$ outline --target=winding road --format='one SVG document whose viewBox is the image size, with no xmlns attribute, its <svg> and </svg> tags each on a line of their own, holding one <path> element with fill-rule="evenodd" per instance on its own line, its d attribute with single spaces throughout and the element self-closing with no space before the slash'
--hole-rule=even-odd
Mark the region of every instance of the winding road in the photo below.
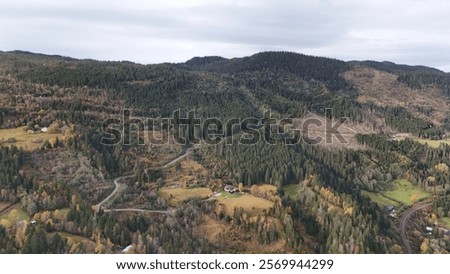
<svg viewBox="0 0 450 274">
<path fill-rule="evenodd" d="M 151 213 L 166 214 L 170 215 L 174 214 L 176 210 L 170 208 L 167 210 L 153 210 L 133 208 L 113 209 L 109 209 L 103 208 L 103 212 L 130 212 L 147 213 Z M 122 185 L 118 182 L 125 179 L 131 178 L 135 175 L 127 175 L 125 176 L 118 177 L 113 180 L 115 187 L 112 193 L 99 203 L 95 207 L 95 212 L 99 212 L 103 205 L 109 201 L 115 196 Z M 192 154 L 193 148 L 189 148 L 184 151 L 184 153 L 168 163 L 167 163 L 160 168 L 165 169 L 175 164 L 181 160 Z"/>
<path fill-rule="evenodd" d="M 166 164 L 161 167 L 163 169 L 165 169 L 175 164 L 181 160 L 185 158 L 191 154 L 194 149 L 195 148 L 187 148 L 184 153 L 173 160 Z"/>
<path fill-rule="evenodd" d="M 119 189 L 121 185 L 119 182 L 120 181 L 124 179 L 132 178 L 135 175 L 126 175 L 128 176 L 124 176 L 118 177 L 113 180 L 114 182 L 115 187 L 112 193 L 109 195 L 103 200 L 95 206 L 96 213 L 97 212 L 98 212 L 104 204 L 114 197 Z"/>
<path fill-rule="evenodd" d="M 413 254 L 413 251 L 409 242 L 407 234 L 407 226 L 410 219 L 412 215 L 418 211 L 422 210 L 427 207 L 431 205 L 433 203 L 432 202 L 428 200 L 416 204 L 402 213 L 402 215 L 400 219 L 400 233 L 406 253 L 409 254 Z"/>
</svg>

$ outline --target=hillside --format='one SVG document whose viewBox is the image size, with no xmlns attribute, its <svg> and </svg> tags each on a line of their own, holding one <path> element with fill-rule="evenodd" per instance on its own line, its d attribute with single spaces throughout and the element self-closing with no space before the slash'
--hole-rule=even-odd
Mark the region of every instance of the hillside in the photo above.
<svg viewBox="0 0 450 274">
<path fill-rule="evenodd" d="M 0 54 L 0 253 L 119 253 L 129 245 L 133 253 L 221 253 L 232 252 L 309 253 L 406 253 L 398 221 L 385 207 L 393 204 L 400 214 L 421 200 L 431 203 L 421 214 L 414 215 L 415 227 L 407 226 L 414 251 L 419 253 L 421 244 L 426 241 L 429 253 L 447 253 L 450 245 L 449 237 L 441 233 L 424 236 L 420 229 L 431 223 L 441 232 L 450 213 L 449 190 L 450 74 L 431 68 L 370 61 L 343 61 L 288 52 L 263 52 L 245 58 L 195 57 L 183 63 L 145 65 L 128 62 L 107 62 L 13 51 Z"/>
</svg>

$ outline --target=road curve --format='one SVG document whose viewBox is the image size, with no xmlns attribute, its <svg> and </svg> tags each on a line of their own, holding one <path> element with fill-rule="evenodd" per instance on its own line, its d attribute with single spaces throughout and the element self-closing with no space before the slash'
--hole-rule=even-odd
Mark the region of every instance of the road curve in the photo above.
<svg viewBox="0 0 450 274">
<path fill-rule="evenodd" d="M 425 201 L 420 203 L 419 203 L 408 209 L 404 212 L 403 213 L 400 219 L 400 233 L 406 253 L 409 254 L 414 254 L 407 236 L 407 226 L 410 219 L 413 214 L 431 205 L 433 203 L 429 201 Z"/>
<path fill-rule="evenodd" d="M 118 177 L 113 180 L 115 187 L 112 193 L 99 203 L 95 207 L 95 212 L 99 212 L 103 205 L 113 198 L 117 193 L 121 185 L 119 182 L 124 179 L 132 178 L 135 175 L 128 175 L 124 176 Z M 171 209 L 165 211 L 159 210 L 151 210 L 132 208 L 126 208 L 124 209 L 104 209 L 104 212 L 110 212 L 114 211 L 119 212 L 130 212 L 149 213 L 172 214 L 175 212 Z M 194 148 L 188 148 L 184 153 L 168 163 L 162 166 L 163 169 L 167 168 L 173 165 L 191 154 Z"/>
<path fill-rule="evenodd" d="M 175 164 L 179 161 L 183 159 L 191 154 L 193 150 L 193 148 L 190 148 L 188 149 L 181 155 L 168 163 L 167 163 L 160 168 L 164 169 L 167 168 Z"/>
<path fill-rule="evenodd" d="M 95 206 L 96 213 L 97 212 L 98 212 L 104 204 L 114 197 L 119 189 L 120 185 L 119 181 L 123 180 L 124 179 L 132 178 L 135 175 L 126 175 L 128 176 L 124 176 L 118 177 L 113 180 L 114 182 L 115 187 L 112 193 L 109 195 L 103 200 Z"/>
</svg>

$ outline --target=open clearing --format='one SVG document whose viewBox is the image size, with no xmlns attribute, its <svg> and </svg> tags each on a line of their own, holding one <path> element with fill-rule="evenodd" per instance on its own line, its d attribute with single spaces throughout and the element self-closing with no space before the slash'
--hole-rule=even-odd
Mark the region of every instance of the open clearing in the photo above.
<svg viewBox="0 0 450 274">
<path fill-rule="evenodd" d="M 166 185 L 181 184 L 185 185 L 186 182 L 191 182 L 196 183 L 199 177 L 203 177 L 208 175 L 208 170 L 200 164 L 193 160 L 188 159 L 180 162 L 179 170 L 176 169 L 175 165 L 172 167 L 170 169 L 165 180 Z"/>
<path fill-rule="evenodd" d="M 442 145 L 444 144 L 446 145 L 450 145 L 450 138 L 448 138 L 441 140 L 433 140 L 421 138 L 416 137 L 409 133 L 398 133 L 400 134 L 396 134 L 393 136 L 393 140 L 403 140 L 407 138 L 418 142 L 422 144 L 427 145 L 433 148 L 437 148 Z"/>
<path fill-rule="evenodd" d="M 20 204 L 17 204 L 8 212 L 0 216 L 0 225 L 2 225 L 6 227 L 10 227 L 14 224 L 21 221 L 27 221 L 27 223 L 30 219 L 27 213 L 22 209 Z"/>
<path fill-rule="evenodd" d="M 366 191 L 362 191 L 362 194 L 368 197 L 374 202 L 382 206 L 387 206 L 392 205 L 398 207 L 400 204 L 397 202 L 386 197 L 379 193 L 377 193 Z"/>
<path fill-rule="evenodd" d="M 429 146 L 433 148 L 437 148 L 443 144 L 450 145 L 450 138 L 448 138 L 441 140 L 434 140 L 418 138 L 414 138 L 412 139 L 422 144 L 428 145 Z"/>
<path fill-rule="evenodd" d="M 291 184 L 283 187 L 283 191 L 284 190 L 286 196 L 294 200 L 298 198 L 299 193 L 299 184 Z"/>
<path fill-rule="evenodd" d="M 220 196 L 218 198 L 219 203 L 218 204 L 217 212 L 224 211 L 228 215 L 232 215 L 235 208 L 239 208 L 239 207 L 243 208 L 245 212 L 251 216 L 254 216 L 262 214 L 265 211 L 273 207 L 274 203 L 265 199 L 260 198 L 249 194 L 245 194 L 235 198 L 228 198 Z"/>
<path fill-rule="evenodd" d="M 364 134 L 376 133 L 370 125 L 359 123 L 353 123 L 346 121 L 336 128 L 338 132 L 333 132 L 327 127 L 330 125 L 335 125 L 338 121 L 332 121 L 325 117 L 310 112 L 303 118 L 298 118 L 294 120 L 294 128 L 298 130 L 303 130 L 303 137 L 312 140 L 321 141 L 318 145 L 328 148 L 346 148 L 361 149 L 365 147 L 358 143 L 355 136 L 359 133 Z M 342 136 L 343 140 L 339 139 L 338 136 Z M 309 123 L 314 120 L 314 124 Z"/>
<path fill-rule="evenodd" d="M 47 139 L 50 143 L 58 137 L 61 141 L 63 139 L 63 135 L 58 133 L 56 134 L 52 134 L 39 132 L 33 133 L 27 133 L 22 127 L 18 128 L 10 129 L 0 129 L 0 144 L 4 146 L 9 146 L 14 145 L 18 147 L 22 147 L 25 150 L 31 151 L 41 147 L 42 143 Z M 15 142 L 10 143 L 6 141 L 11 138 L 15 139 Z"/>
<path fill-rule="evenodd" d="M 447 116 L 447 111 L 450 105 L 450 99 L 443 94 L 441 89 L 434 85 L 416 89 L 412 89 L 405 84 L 398 81 L 398 75 L 362 66 L 358 66 L 342 74 L 345 79 L 355 85 L 359 92 L 358 101 L 362 103 L 373 103 L 379 106 L 400 106 L 405 108 L 415 116 L 427 120 L 436 124 L 440 124 Z M 432 112 L 428 117 L 420 112 L 421 107 L 423 109 L 432 109 Z"/>
<path fill-rule="evenodd" d="M 399 201 L 407 205 L 410 205 L 419 200 L 430 196 L 430 194 L 416 186 L 412 185 L 412 183 L 407 180 L 403 179 L 399 179 L 393 182 L 394 186 L 393 190 L 385 192 L 384 195 L 389 198 L 394 200 Z"/>
<path fill-rule="evenodd" d="M 270 244 L 262 244 L 259 242 L 256 234 L 251 232 L 238 229 L 234 229 L 231 225 L 219 220 L 217 220 L 207 215 L 204 215 L 198 227 L 194 233 L 200 238 L 206 239 L 207 241 L 229 253 L 286 253 L 285 239 L 281 239 Z M 282 223 L 277 219 L 269 217 L 267 220 L 263 218 L 262 222 L 269 222 L 274 223 L 275 227 L 282 229 Z"/>
<path fill-rule="evenodd" d="M 449 228 L 450 228 L 450 217 L 444 217 L 439 219 L 443 224 Z"/>
<path fill-rule="evenodd" d="M 168 187 L 159 189 L 159 194 L 172 206 L 178 206 L 184 201 L 188 199 L 194 198 L 198 198 L 205 199 L 211 197 L 213 194 L 212 190 L 208 188 L 184 188 L 180 187 L 176 188 Z"/>
</svg>

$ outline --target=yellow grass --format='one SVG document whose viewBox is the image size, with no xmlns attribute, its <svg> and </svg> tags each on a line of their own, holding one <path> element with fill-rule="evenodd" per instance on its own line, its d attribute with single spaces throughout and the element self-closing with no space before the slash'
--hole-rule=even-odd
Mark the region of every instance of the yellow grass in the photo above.
<svg viewBox="0 0 450 274">
<path fill-rule="evenodd" d="M 10 227 L 16 223 L 22 221 L 26 221 L 27 223 L 30 219 L 27 213 L 22 209 L 20 204 L 16 205 L 15 205 L 12 209 L 0 216 L 0 225 L 2 225 L 6 227 Z"/>
<path fill-rule="evenodd" d="M 178 187 L 179 188 L 166 187 L 159 190 L 159 194 L 172 206 L 178 206 L 184 201 L 188 199 L 194 198 L 198 198 L 205 199 L 211 197 L 213 193 L 211 189 L 207 188 L 191 188 L 193 189 Z"/>
<path fill-rule="evenodd" d="M 226 224 L 214 219 L 207 215 L 203 215 L 202 222 L 198 225 L 199 236 L 206 237 L 210 243 L 211 242 L 216 243 L 221 241 L 226 234 L 230 229 L 230 227 Z"/>
<path fill-rule="evenodd" d="M 276 242 L 266 245 L 261 244 L 258 240 L 258 236 L 254 233 L 234 228 L 229 224 L 215 219 L 207 215 L 203 215 L 202 221 L 200 223 L 194 233 L 197 237 L 205 239 L 212 244 L 219 247 L 227 253 L 268 253 L 272 254 L 277 253 L 286 253 L 285 239 L 282 238 Z M 262 217 L 259 222 L 266 224 L 267 223 L 272 223 L 278 231 L 282 230 L 283 226 L 280 220 L 270 217 L 266 218 Z M 257 220 L 255 216 L 253 221 Z"/>
<path fill-rule="evenodd" d="M 277 187 L 273 185 L 265 184 L 261 185 L 257 185 L 258 191 L 268 193 L 275 194 L 277 191 Z"/>
<path fill-rule="evenodd" d="M 41 147 L 42 143 L 46 140 L 50 141 L 55 140 L 57 136 L 61 140 L 63 139 L 63 135 L 58 133 L 59 134 L 51 134 L 39 132 L 33 133 L 27 133 L 22 127 L 18 128 L 10 129 L 0 129 L 0 144 L 3 146 L 9 146 L 14 145 L 18 147 L 21 147 L 25 150 L 31 151 Z M 12 143 L 5 142 L 11 138 L 16 139 L 16 142 Z"/>
<path fill-rule="evenodd" d="M 195 183 L 198 176 L 201 175 L 205 176 L 208 175 L 208 170 L 203 166 L 197 162 L 193 160 L 188 159 L 181 162 L 180 161 L 181 169 L 177 171 L 175 166 L 172 167 L 169 174 L 167 174 L 165 181 L 166 185 L 179 184 L 184 185 L 185 182 L 191 182 Z"/>
<path fill-rule="evenodd" d="M 424 144 L 434 148 L 438 148 L 441 144 L 445 144 L 450 145 L 450 138 L 445 139 L 441 140 L 435 140 L 425 139 L 417 138 L 413 138 L 413 139 L 422 144 Z"/>
<path fill-rule="evenodd" d="M 416 137 L 411 134 L 407 133 L 401 133 L 394 135 L 393 139 L 396 140 L 404 140 L 407 138 L 411 139 L 425 145 L 427 145 L 433 148 L 437 148 L 441 145 L 443 144 L 450 145 L 450 138 L 448 138 L 441 140 L 433 140 L 421 138 Z"/>
<path fill-rule="evenodd" d="M 232 215 L 235 208 L 243 208 L 245 212 L 251 216 L 259 215 L 263 213 L 264 211 L 269 209 L 273 207 L 274 203 L 265 199 L 264 199 L 248 194 L 233 198 L 225 198 L 219 195 L 218 202 L 219 200 L 217 211 L 223 210 L 227 215 Z"/>
</svg>

